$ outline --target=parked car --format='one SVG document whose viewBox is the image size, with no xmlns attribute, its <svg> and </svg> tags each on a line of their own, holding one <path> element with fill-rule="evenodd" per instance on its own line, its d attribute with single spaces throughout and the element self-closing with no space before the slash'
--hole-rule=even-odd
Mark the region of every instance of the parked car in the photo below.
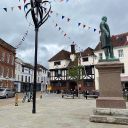
<svg viewBox="0 0 128 128">
<path fill-rule="evenodd" d="M 4 98 L 13 97 L 15 96 L 15 92 L 10 89 L 6 88 L 0 88 L 0 98 Z"/>
</svg>

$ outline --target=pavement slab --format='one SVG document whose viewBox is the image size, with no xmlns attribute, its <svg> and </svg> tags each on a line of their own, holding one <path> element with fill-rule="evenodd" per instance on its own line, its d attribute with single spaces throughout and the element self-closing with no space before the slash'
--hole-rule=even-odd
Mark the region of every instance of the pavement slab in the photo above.
<svg viewBox="0 0 128 128">
<path fill-rule="evenodd" d="M 19 103 L 18 106 L 11 105 L 2 107 L 0 107 L 0 128 L 127 128 L 128 126 L 126 125 L 109 124 L 103 123 L 94 123 L 89 121 L 89 117 L 93 114 L 93 109 L 96 108 L 96 100 L 92 98 L 88 98 L 87 100 L 83 98 L 79 99 L 65 98 L 61 98 L 59 94 L 51 94 L 53 93 L 45 95 L 44 95 L 42 99 L 38 99 L 36 102 L 36 114 L 32 114 L 32 102 Z M 127 105 L 128 107 L 128 102 Z"/>
</svg>

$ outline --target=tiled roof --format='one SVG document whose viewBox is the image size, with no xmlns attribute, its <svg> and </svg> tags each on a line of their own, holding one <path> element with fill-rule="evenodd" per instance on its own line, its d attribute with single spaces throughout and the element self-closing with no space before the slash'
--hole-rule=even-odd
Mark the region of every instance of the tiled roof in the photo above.
<svg viewBox="0 0 128 128">
<path fill-rule="evenodd" d="M 70 60 L 70 55 L 71 53 L 70 52 L 65 50 L 62 50 L 59 52 L 49 60 L 48 59 L 49 63 L 51 61 L 63 60 L 64 59 Z"/>
<path fill-rule="evenodd" d="M 118 47 L 128 45 L 128 41 L 125 42 L 125 40 L 128 38 L 125 36 L 128 36 L 128 31 L 127 33 L 123 33 L 123 34 L 116 35 L 113 37 L 111 37 L 111 40 L 113 47 Z M 96 51 L 101 50 L 101 42 L 99 42 L 96 47 L 95 50 Z M 121 38 L 123 38 L 122 42 L 121 39 Z M 118 36 L 118 40 L 117 38 Z"/>
<path fill-rule="evenodd" d="M 43 66 L 39 64 L 37 64 L 38 69 L 41 68 L 45 70 L 49 70 Z"/>
<path fill-rule="evenodd" d="M 15 53 L 15 48 L 9 44 L 5 42 L 5 41 L 0 38 L 0 45 L 14 53 Z"/>
</svg>

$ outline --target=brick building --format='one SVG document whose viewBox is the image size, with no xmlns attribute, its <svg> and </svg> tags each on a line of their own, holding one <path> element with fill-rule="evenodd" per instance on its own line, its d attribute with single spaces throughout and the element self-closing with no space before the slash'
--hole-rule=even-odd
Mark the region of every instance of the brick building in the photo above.
<svg viewBox="0 0 128 128">
<path fill-rule="evenodd" d="M 8 88 L 15 89 L 14 86 L 15 69 L 14 60 L 15 62 L 15 53 L 16 55 L 15 50 L 15 48 L 9 44 L 5 42 L 5 41 L 0 38 L 0 88 Z"/>
</svg>

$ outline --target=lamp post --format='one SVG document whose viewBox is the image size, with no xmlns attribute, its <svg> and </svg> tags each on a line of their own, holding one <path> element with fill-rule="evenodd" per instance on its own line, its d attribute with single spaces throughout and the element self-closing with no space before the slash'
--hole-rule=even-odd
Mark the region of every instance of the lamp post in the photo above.
<svg viewBox="0 0 128 128">
<path fill-rule="evenodd" d="M 44 2 L 45 3 L 50 1 L 36 0 L 30 0 L 30 3 L 27 3 L 25 7 L 24 6 L 24 10 L 26 14 L 25 16 L 27 20 L 27 17 L 30 11 L 31 13 L 35 29 L 35 51 L 34 66 L 34 80 L 33 95 L 33 106 L 32 113 L 36 113 L 36 86 L 37 88 L 36 83 L 37 66 L 37 56 L 38 40 L 38 30 L 41 25 L 44 24 L 47 19 L 48 19 L 50 10 L 51 10 L 51 4 L 49 9 L 48 11 L 44 16 L 43 13 L 44 15 L 43 9 L 44 7 L 42 6 Z M 27 5 L 31 5 L 31 8 L 26 12 L 25 10 Z M 39 19 L 38 17 L 39 14 Z"/>
</svg>

